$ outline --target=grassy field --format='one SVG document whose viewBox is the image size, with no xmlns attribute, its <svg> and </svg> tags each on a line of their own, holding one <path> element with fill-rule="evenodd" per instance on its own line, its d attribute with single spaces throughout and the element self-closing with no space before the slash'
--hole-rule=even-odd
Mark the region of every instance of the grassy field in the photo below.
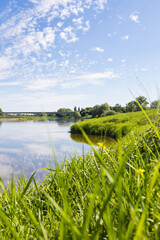
<svg viewBox="0 0 160 240">
<path fill-rule="evenodd" d="M 125 138 L 119 138 L 114 148 L 108 149 L 101 142 L 98 149 L 91 146 L 91 151 L 87 154 L 83 156 L 75 156 L 71 162 L 65 161 L 63 165 L 59 166 L 56 161 L 56 168 L 45 169 L 49 173 L 41 183 L 36 182 L 34 178 L 36 171 L 27 182 L 23 177 L 17 179 L 13 177 L 6 187 L 0 180 L 1 193 L 0 191 L 0 239 L 57 239 L 82 239 L 86 240 L 93 239 L 127 240 L 132 239 L 137 240 L 152 239 L 159 240 L 160 232 L 160 180 L 159 176 L 160 168 L 160 133 L 158 123 L 154 124 L 150 123 L 147 130 L 140 134 L 139 131 L 130 132 Z M 89 144 L 92 144 L 87 136 L 83 131 L 83 134 Z M 118 114 L 116 117 L 121 118 Z"/>
<path fill-rule="evenodd" d="M 89 135 L 105 135 L 109 137 L 115 138 L 119 138 L 119 134 L 123 136 L 127 135 L 130 131 L 136 129 L 140 129 L 147 125 L 149 123 L 146 117 L 142 111 L 138 111 L 140 112 L 122 113 L 115 115 L 104 117 L 86 120 L 82 121 L 83 122 L 76 123 L 71 126 L 71 133 L 77 133 L 75 134 L 81 133 L 81 128 Z M 157 110 L 147 110 L 146 113 L 153 122 L 155 122 L 159 120 L 160 119 L 160 115 L 157 114 Z"/>
</svg>

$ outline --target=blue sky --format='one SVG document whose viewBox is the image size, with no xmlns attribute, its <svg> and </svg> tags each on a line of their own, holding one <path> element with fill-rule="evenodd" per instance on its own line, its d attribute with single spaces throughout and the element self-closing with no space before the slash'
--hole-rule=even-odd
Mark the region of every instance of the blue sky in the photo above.
<svg viewBox="0 0 160 240">
<path fill-rule="evenodd" d="M 159 25 L 160 21 L 160 1 L 155 0 L 151 1 L 147 0 L 84 0 L 18 0 L 4 1 L 0 0 L 0 106 L 3 111 L 54 111 L 61 107 L 69 107 L 73 109 L 75 105 L 81 107 L 93 106 L 97 104 L 107 103 L 112 106 L 118 103 L 125 106 L 127 102 L 133 100 L 130 90 L 136 97 L 140 95 L 149 96 L 151 101 L 157 99 L 159 94 L 160 80 L 160 29 Z"/>
</svg>

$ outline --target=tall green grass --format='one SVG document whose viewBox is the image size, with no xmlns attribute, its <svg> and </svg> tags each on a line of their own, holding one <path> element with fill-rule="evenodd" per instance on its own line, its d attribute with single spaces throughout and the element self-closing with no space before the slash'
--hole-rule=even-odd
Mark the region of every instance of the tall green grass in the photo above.
<svg viewBox="0 0 160 240">
<path fill-rule="evenodd" d="M 111 149 L 107 149 L 101 142 L 98 149 L 91 147 L 91 151 L 87 154 L 83 156 L 75 156 L 71 162 L 65 161 L 60 167 L 57 163 L 55 169 L 51 168 L 47 169 L 48 174 L 41 183 L 36 182 L 34 177 L 37 172 L 33 173 L 30 179 L 26 180 L 22 177 L 17 179 L 13 176 L 11 181 L 5 186 L 0 180 L 0 239 L 76 239 L 94 239 L 127 240 L 132 239 L 136 240 L 151 239 L 159 240 L 160 232 L 160 180 L 159 176 L 160 168 L 160 148 L 159 129 L 158 125 L 151 123 L 148 130 L 140 133 L 139 131 L 130 132 L 125 138 L 119 138 L 116 146 Z M 91 144 L 90 140 L 83 130 L 82 131 L 84 136 L 89 144 Z"/>
<path fill-rule="evenodd" d="M 89 135 L 103 135 L 114 138 L 118 138 L 119 137 L 119 133 L 123 136 L 125 136 L 131 131 L 135 129 L 140 129 L 144 127 L 147 127 L 148 123 L 149 123 L 147 118 L 142 111 L 138 111 L 140 112 L 122 113 L 111 116 L 104 117 L 86 120 L 76 123 L 71 126 L 71 133 L 81 133 L 81 128 Z M 147 116 L 153 121 L 151 122 L 156 122 L 160 117 L 157 113 L 157 110 L 148 110 L 144 112 L 148 115 Z"/>
</svg>

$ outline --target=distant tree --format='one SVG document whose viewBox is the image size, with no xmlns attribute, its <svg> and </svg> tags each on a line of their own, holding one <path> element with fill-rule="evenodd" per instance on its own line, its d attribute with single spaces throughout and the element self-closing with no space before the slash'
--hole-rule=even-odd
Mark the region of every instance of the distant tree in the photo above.
<svg viewBox="0 0 160 240">
<path fill-rule="evenodd" d="M 141 109 L 139 105 L 140 104 L 143 109 L 147 109 L 148 102 L 146 97 L 142 96 L 140 96 L 136 98 L 136 101 L 132 101 L 128 103 L 127 102 L 126 108 L 126 112 L 131 112 L 140 111 Z"/>
<path fill-rule="evenodd" d="M 110 110 L 110 108 L 108 104 L 109 103 L 105 103 L 100 105 L 95 105 L 93 108 L 92 113 L 92 117 L 99 117 L 105 112 Z"/>
<path fill-rule="evenodd" d="M 3 115 L 3 112 L 1 108 L 0 109 L 0 115 Z"/>
<path fill-rule="evenodd" d="M 100 106 L 99 105 L 95 105 L 92 110 L 92 116 L 93 118 L 97 116 L 98 116 L 98 110 Z"/>
<path fill-rule="evenodd" d="M 110 110 L 110 108 L 108 104 L 109 103 L 103 103 L 105 104 L 101 104 L 98 110 L 98 115 L 99 117 L 105 112 Z"/>
<path fill-rule="evenodd" d="M 80 111 L 79 113 L 78 111 L 74 113 L 74 117 L 77 118 L 81 118 L 81 116 Z"/>
<path fill-rule="evenodd" d="M 137 105 L 136 101 L 132 101 L 126 104 L 126 112 L 135 112 L 137 109 Z"/>
<path fill-rule="evenodd" d="M 68 116 L 64 113 L 67 112 L 73 112 L 71 109 L 67 108 L 61 108 L 57 110 L 57 112 L 56 116 L 62 118 Z M 62 114 L 63 113 L 65 114 Z"/>
<path fill-rule="evenodd" d="M 81 109 L 80 113 L 82 117 L 89 116 L 87 115 L 92 115 L 92 109 L 94 108 L 90 107 L 85 107 L 87 108 Z"/>
<path fill-rule="evenodd" d="M 75 105 L 74 110 L 74 112 L 77 112 L 77 107 Z"/>
<path fill-rule="evenodd" d="M 121 107 L 121 111 L 122 113 L 126 113 L 126 107 Z"/>
<path fill-rule="evenodd" d="M 121 112 L 122 108 L 120 104 L 116 104 L 113 108 L 114 111 L 117 112 Z"/>
<path fill-rule="evenodd" d="M 157 109 L 158 107 L 158 100 L 154 100 L 156 101 L 152 101 L 150 107 L 153 109 Z"/>
<path fill-rule="evenodd" d="M 79 108 L 81 107 L 78 107 L 78 111 L 79 113 L 81 109 Z"/>
<path fill-rule="evenodd" d="M 58 112 L 73 112 L 71 109 L 67 108 L 61 108 L 56 111 Z"/>
<path fill-rule="evenodd" d="M 143 109 L 147 109 L 147 105 L 149 104 L 146 97 L 142 96 L 137 97 L 136 99 L 139 103 Z M 136 101 L 137 107 L 137 111 L 141 110 L 141 109 Z"/>
</svg>

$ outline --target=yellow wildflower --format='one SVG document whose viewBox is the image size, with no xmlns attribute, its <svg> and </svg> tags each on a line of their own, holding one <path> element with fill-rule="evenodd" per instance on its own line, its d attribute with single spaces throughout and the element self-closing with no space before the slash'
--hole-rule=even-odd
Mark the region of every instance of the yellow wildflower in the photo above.
<svg viewBox="0 0 160 240">
<path fill-rule="evenodd" d="M 97 142 L 98 148 L 102 149 L 105 148 L 106 148 L 104 144 L 100 142 L 98 144 Z"/>
<path fill-rule="evenodd" d="M 137 172 L 138 173 L 143 177 L 143 173 L 146 171 L 143 169 L 140 169 L 136 170 Z"/>
</svg>

